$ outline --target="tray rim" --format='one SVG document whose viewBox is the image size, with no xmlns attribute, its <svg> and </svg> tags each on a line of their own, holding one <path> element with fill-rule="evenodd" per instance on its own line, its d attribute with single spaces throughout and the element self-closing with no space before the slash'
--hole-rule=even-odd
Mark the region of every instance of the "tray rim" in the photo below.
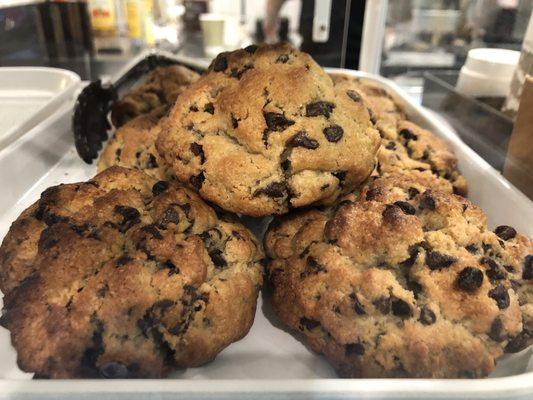
<svg viewBox="0 0 533 400">
<path fill-rule="evenodd" d="M 530 399 L 533 394 L 533 371 L 513 376 L 472 380 L 458 379 L 437 380 L 431 379 L 306 379 L 231 379 L 219 380 L 197 379 L 187 380 L 183 379 L 97 380 L 44 380 L 0 379 L 0 398 L 32 397 L 58 395 L 51 398 L 68 398 L 71 394 L 102 395 L 126 395 L 130 398 L 147 398 L 157 393 L 159 399 L 178 393 L 185 397 L 204 398 L 208 394 L 214 398 L 247 398 L 252 395 L 281 398 L 307 398 L 311 395 L 318 398 L 346 398 L 350 396 L 363 396 L 367 398 L 424 398 L 428 396 L 435 398 L 458 398 L 462 397 L 490 399 L 491 398 Z M 484 169 L 495 170 L 483 159 L 463 142 L 450 128 L 437 123 L 431 113 L 419 105 L 390 80 L 371 74 L 353 70 L 326 68 L 327 73 L 338 73 L 360 77 L 378 82 L 389 89 L 407 105 L 431 128 L 437 129 L 444 139 L 459 147 L 474 162 Z M 502 176 L 497 173 L 486 174 L 514 191 L 531 207 L 533 203 Z"/>
</svg>

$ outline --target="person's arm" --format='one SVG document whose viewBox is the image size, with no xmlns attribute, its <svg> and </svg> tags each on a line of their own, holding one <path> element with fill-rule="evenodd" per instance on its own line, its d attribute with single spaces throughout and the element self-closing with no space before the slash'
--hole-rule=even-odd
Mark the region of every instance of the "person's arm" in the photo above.
<svg viewBox="0 0 533 400">
<path fill-rule="evenodd" d="M 266 7 L 266 11 L 263 23 L 263 30 L 265 37 L 265 41 L 269 42 L 270 41 L 275 38 L 275 36 L 278 26 L 278 15 L 281 8 L 285 1 L 286 0 L 267 0 Z"/>
</svg>

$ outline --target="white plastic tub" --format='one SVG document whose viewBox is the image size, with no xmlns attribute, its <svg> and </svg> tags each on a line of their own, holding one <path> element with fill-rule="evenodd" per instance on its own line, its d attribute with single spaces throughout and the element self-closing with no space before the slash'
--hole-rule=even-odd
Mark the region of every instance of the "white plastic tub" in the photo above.
<svg viewBox="0 0 533 400">
<path fill-rule="evenodd" d="M 55 68 L 31 67 L 2 67 L 0 71 L 0 150 L 17 139 L 32 128 L 50 116 L 64 103 L 71 98 L 80 81 L 80 77 L 73 72 Z"/>
<path fill-rule="evenodd" d="M 335 373 L 322 357 L 313 353 L 289 333 L 280 328 L 266 301 L 260 297 L 255 321 L 250 333 L 242 340 L 228 347 L 211 363 L 203 367 L 176 372 L 167 380 L 76 380 L 64 381 L 30 380 L 32 375 L 21 372 L 16 365 L 16 354 L 10 344 L 8 332 L 0 327 L 0 398 L 21 398 L 71 399 L 75 398 L 124 399 L 140 398 L 144 399 L 209 398 L 234 399 L 254 398 L 261 399 L 346 399 L 350 398 L 381 399 L 454 399 L 459 398 L 480 399 L 533 399 L 533 360 L 531 347 L 518 354 L 503 357 L 491 378 L 474 380 L 383 379 L 368 380 L 337 379 Z M 63 182 L 72 182 L 89 179 L 95 172 L 95 166 L 84 164 L 75 153 L 70 126 L 70 110 L 66 110 L 63 114 L 34 129 L 0 155 L 0 179 L 2 186 L 12 192 L 11 197 L 0 196 L 0 238 L 6 233 L 10 224 L 22 210 L 35 201 L 46 187 Z M 454 133 L 437 122 L 431 114 L 417 105 L 388 80 L 359 72 L 336 70 L 329 70 L 363 77 L 375 81 L 393 93 L 398 100 L 404 104 L 411 119 L 432 130 L 450 142 L 460 159 L 460 167 L 470 184 L 470 198 L 485 209 L 491 226 L 506 223 L 529 235 L 533 235 L 533 204 L 460 140 Z M 14 169 L 12 163 L 24 156 L 24 170 L 32 172 L 21 173 L 19 163 Z M 46 139 L 53 143 L 47 151 Z"/>
</svg>

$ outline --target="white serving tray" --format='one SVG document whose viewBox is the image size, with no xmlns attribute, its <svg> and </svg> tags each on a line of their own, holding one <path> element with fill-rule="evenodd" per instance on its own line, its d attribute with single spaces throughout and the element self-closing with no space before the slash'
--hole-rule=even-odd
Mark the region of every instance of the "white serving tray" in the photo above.
<svg viewBox="0 0 533 400">
<path fill-rule="evenodd" d="M 80 77 L 76 73 L 62 69 L 38 67 L 1 67 L 0 72 L 0 150 L 15 140 L 48 117 L 72 96 L 80 81 Z"/>
<path fill-rule="evenodd" d="M 506 356 L 500 361 L 496 370 L 489 379 L 467 380 L 388 379 L 336 379 L 334 372 L 322 357 L 313 353 L 303 344 L 280 327 L 265 300 L 260 296 L 255 321 L 250 333 L 242 340 L 231 345 L 220 354 L 215 361 L 203 367 L 176 372 L 167 380 L 30 380 L 32 375 L 20 371 L 16 365 L 16 354 L 10 344 L 9 333 L 0 327 L 0 399 L 35 398 L 64 399 L 80 398 L 119 399 L 203 399 L 207 398 L 234 399 L 254 398 L 263 399 L 346 399 L 351 398 L 380 399 L 455 399 L 467 397 L 471 399 L 533 399 L 533 349 L 529 348 L 518 354 Z M 0 181 L 5 195 L 0 196 L 0 237 L 4 236 L 12 222 L 22 210 L 38 199 L 40 193 L 47 187 L 60 183 L 83 181 L 94 175 L 96 166 L 84 164 L 75 152 L 70 127 L 71 107 L 31 131 L 0 154 Z M 460 167 L 469 182 L 470 198 L 485 209 L 491 227 L 506 223 L 529 235 L 533 235 L 533 204 L 457 137 L 454 132 L 437 122 L 431 113 L 417 105 L 395 85 L 386 79 L 358 72 L 331 69 L 327 72 L 341 72 L 373 80 L 389 90 L 404 105 L 411 119 L 439 134 L 453 146 L 460 161 Z"/>
</svg>

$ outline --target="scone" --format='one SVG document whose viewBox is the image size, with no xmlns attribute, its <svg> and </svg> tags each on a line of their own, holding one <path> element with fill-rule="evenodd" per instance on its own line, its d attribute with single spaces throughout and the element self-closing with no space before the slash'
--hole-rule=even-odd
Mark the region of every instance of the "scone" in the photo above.
<svg viewBox="0 0 533 400">
<path fill-rule="evenodd" d="M 380 176 L 401 171 L 429 171 L 438 177 L 443 190 L 447 190 L 449 180 L 455 193 L 463 196 L 467 195 L 467 182 L 457 169 L 457 158 L 446 142 L 439 138 L 434 134 L 407 120 L 402 109 L 395 101 L 392 95 L 382 88 L 368 81 L 340 74 L 331 74 L 337 88 L 361 97 L 371 111 L 373 118 L 382 138 L 381 146 L 378 152 L 378 161 L 375 175 Z"/>
<path fill-rule="evenodd" d="M 155 109 L 165 106 L 172 106 L 180 93 L 191 83 L 197 80 L 199 76 L 197 73 L 181 65 L 171 65 L 173 66 L 159 67 L 152 71 L 141 85 L 128 93 L 112 107 L 111 119 L 113 124 L 116 128 L 120 127 L 130 120 L 140 115 L 148 113 Z"/>
<path fill-rule="evenodd" d="M 159 180 L 171 180 L 173 175 L 168 167 L 155 148 L 155 141 L 159 132 L 158 122 L 168 111 L 166 107 L 160 107 L 147 114 L 140 115 L 129 121 L 115 131 L 114 135 L 107 143 L 101 155 L 97 165 L 98 173 L 114 165 L 129 168 L 133 168 L 138 169 Z"/>
<path fill-rule="evenodd" d="M 247 333 L 253 321 L 258 293 L 262 280 L 262 250 L 249 231 L 240 224 L 222 219 L 192 191 L 157 180 L 137 170 L 112 167 L 85 183 L 61 185 L 47 189 L 38 202 L 26 210 L 13 224 L 0 249 L 0 287 L 5 296 L 1 324 L 10 330 L 12 343 L 18 354 L 18 365 L 22 370 L 53 378 L 102 377 L 108 378 L 163 377 L 175 367 L 199 366 L 213 359 L 221 350 Z"/>
<path fill-rule="evenodd" d="M 485 215 L 480 209 L 462 197 L 426 188 L 426 183 L 404 174 L 376 179 L 365 188 L 357 200 L 341 202 L 340 207 L 298 213 L 275 222 L 266 234 L 265 243 L 267 254 L 272 260 L 268 267 L 268 276 L 272 286 L 272 304 L 279 318 L 291 328 L 300 331 L 311 348 L 325 355 L 342 377 L 397 377 L 438 378 L 483 377 L 490 373 L 509 340 L 520 334 L 523 326 L 520 305 L 508 269 L 524 274 L 524 256 L 533 252 L 529 239 L 519 235 L 513 241 L 503 240 L 487 228 Z"/>
<path fill-rule="evenodd" d="M 202 197 L 229 211 L 255 216 L 282 214 L 294 208 L 315 204 L 330 204 L 341 194 L 352 190 L 368 177 L 374 166 L 374 159 L 379 143 L 379 134 L 372 124 L 367 108 L 360 100 L 335 89 L 330 77 L 305 53 L 300 52 L 285 43 L 276 45 L 252 46 L 229 53 L 222 53 L 213 61 L 207 72 L 180 95 L 158 137 L 157 150 L 172 168 L 178 179 L 196 188 Z"/>
</svg>

